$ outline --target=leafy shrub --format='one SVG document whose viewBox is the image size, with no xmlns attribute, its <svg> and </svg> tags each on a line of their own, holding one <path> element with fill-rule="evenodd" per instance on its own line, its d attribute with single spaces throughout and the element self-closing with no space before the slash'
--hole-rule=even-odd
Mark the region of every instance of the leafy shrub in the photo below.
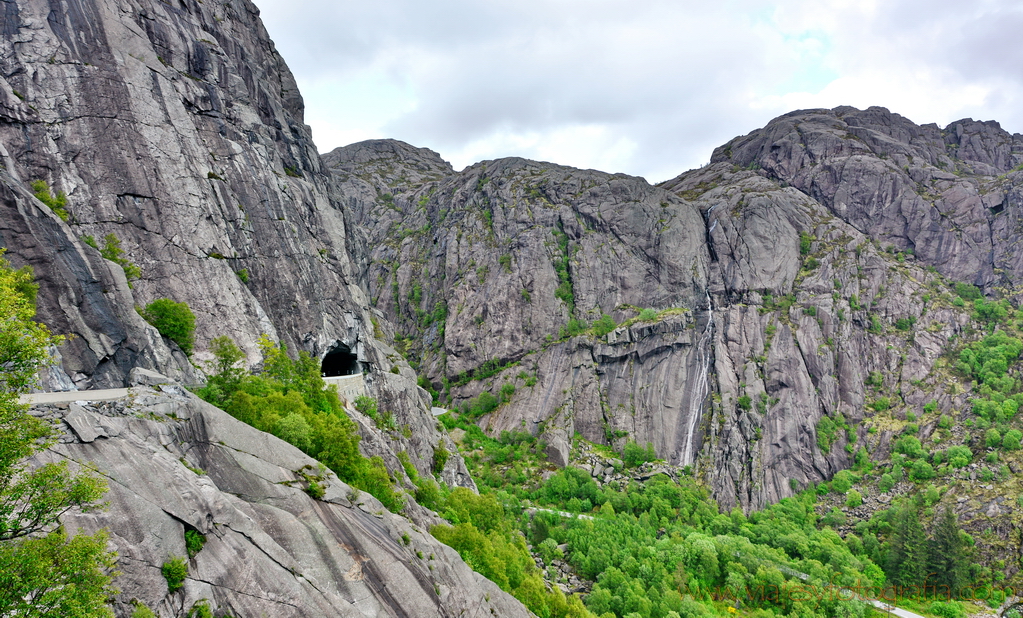
<svg viewBox="0 0 1023 618">
<path fill-rule="evenodd" d="M 880 334 L 883 329 L 881 322 L 877 315 L 871 313 L 870 318 L 870 324 L 868 328 L 868 331 L 874 334 Z"/>
<path fill-rule="evenodd" d="M 462 409 L 462 413 L 470 418 L 476 418 L 488 414 L 497 408 L 501 403 L 500 399 L 489 392 L 485 391 L 478 396 L 466 404 Z"/>
<path fill-rule="evenodd" d="M 175 592 L 181 588 L 188 574 L 188 569 L 184 557 L 172 557 L 162 565 L 161 570 L 162 574 L 168 585 L 168 589 L 170 593 Z"/>
<path fill-rule="evenodd" d="M 111 233 L 104 236 L 104 246 L 100 251 L 102 257 L 115 263 L 121 266 L 130 285 L 133 280 L 138 279 L 141 275 L 141 269 L 136 265 L 123 256 L 124 251 L 121 247 L 121 242 L 115 234 Z"/>
<path fill-rule="evenodd" d="M 800 241 L 799 245 L 800 251 L 800 255 L 804 256 L 809 254 L 811 249 L 812 243 L 815 240 L 814 237 L 804 232 L 800 232 Z"/>
<path fill-rule="evenodd" d="M 850 489 L 846 494 L 846 500 L 845 505 L 850 508 L 854 508 L 860 506 L 863 502 L 862 495 L 858 491 L 854 489 Z"/>
<path fill-rule="evenodd" d="M 991 448 L 995 448 L 999 446 L 1002 441 L 1002 437 L 999 431 L 995 428 L 989 428 L 985 434 L 985 443 L 987 447 Z"/>
<path fill-rule="evenodd" d="M 635 467 L 647 462 L 655 460 L 656 456 L 652 443 L 648 443 L 645 449 L 633 441 L 628 441 L 625 445 L 623 451 L 623 461 L 627 467 Z"/>
<path fill-rule="evenodd" d="M 846 429 L 847 425 L 843 416 L 836 419 L 826 416 L 822 416 L 815 429 L 816 431 L 817 443 L 822 452 L 829 453 L 832 444 L 837 440 L 840 433 Z"/>
<path fill-rule="evenodd" d="M 965 609 L 962 603 L 953 600 L 947 601 L 936 600 L 930 603 L 930 612 L 941 618 L 964 618 L 966 614 Z"/>
<path fill-rule="evenodd" d="M 194 344 L 193 336 L 195 328 L 195 317 L 187 303 L 174 301 L 166 298 L 161 298 L 149 303 L 140 313 L 145 320 L 157 328 L 161 335 L 175 342 L 186 355 L 190 355 Z"/>
<path fill-rule="evenodd" d="M 353 405 L 358 412 L 375 420 L 378 418 L 378 405 L 376 399 L 363 395 L 359 395 L 354 400 Z"/>
<path fill-rule="evenodd" d="M 910 478 L 915 481 L 919 482 L 920 481 L 932 479 L 936 476 L 933 466 L 929 463 L 923 460 L 918 460 L 914 464 L 910 473 Z"/>
<path fill-rule="evenodd" d="M 1021 440 L 1023 440 L 1023 432 L 1017 429 L 1011 429 L 1006 432 L 1002 440 L 1001 447 L 1006 450 L 1019 450 L 1021 447 Z"/>
<path fill-rule="evenodd" d="M 834 493 L 845 494 L 850 490 L 855 479 L 852 474 L 847 470 L 840 470 L 833 478 L 831 484 L 831 488 Z"/>
<path fill-rule="evenodd" d="M 133 618 L 157 618 L 155 613 L 147 606 L 139 601 L 135 600 L 131 616 Z"/>
<path fill-rule="evenodd" d="M 903 331 L 907 331 L 911 329 L 914 325 L 916 321 L 916 317 L 908 317 L 906 318 L 900 318 L 896 320 L 895 325 L 896 329 Z"/>
<path fill-rule="evenodd" d="M 515 385 L 509 382 L 501 386 L 500 393 L 500 399 L 502 403 L 510 401 L 515 392 L 516 388 Z"/>
<path fill-rule="evenodd" d="M 881 492 L 887 493 L 894 487 L 895 481 L 894 477 L 888 473 L 884 473 L 881 477 L 879 481 L 879 488 Z"/>
<path fill-rule="evenodd" d="M 748 395 L 743 395 L 738 398 L 737 404 L 739 408 L 745 411 L 749 411 L 752 407 L 752 398 Z"/>
<path fill-rule="evenodd" d="M 967 447 L 958 445 L 949 448 L 946 453 L 946 457 L 950 466 L 954 468 L 964 468 L 972 462 L 972 451 Z"/>
<path fill-rule="evenodd" d="M 1016 382 L 1012 377 L 1007 375 L 1009 364 L 1019 359 L 1020 354 L 1023 350 L 1023 341 L 1010 336 L 1003 331 L 999 330 L 968 346 L 960 352 L 957 369 L 972 378 L 998 392 L 1008 393 L 1015 389 Z"/>
<path fill-rule="evenodd" d="M 839 527 L 845 525 L 847 521 L 847 517 L 841 510 L 834 506 L 821 520 L 821 523 L 826 526 L 833 528 Z"/>
<path fill-rule="evenodd" d="M 198 554 L 202 549 L 206 541 L 206 537 L 202 534 L 195 530 L 190 529 L 185 531 L 184 535 L 186 547 L 189 558 L 191 558 Z"/>
<path fill-rule="evenodd" d="M 442 472 L 449 458 L 450 454 L 442 442 L 439 441 L 433 452 L 433 471 L 438 474 Z"/>
<path fill-rule="evenodd" d="M 606 314 L 602 314 L 601 318 L 595 321 L 592 326 L 594 333 L 597 337 L 603 337 L 615 329 L 617 325 L 612 317 Z"/>
<path fill-rule="evenodd" d="M 646 308 L 641 310 L 638 316 L 638 321 L 651 321 L 655 320 L 658 316 L 659 312 L 655 309 L 650 308 Z"/>
<path fill-rule="evenodd" d="M 909 457 L 915 459 L 922 457 L 925 454 L 920 441 L 916 436 L 910 435 L 904 435 L 898 439 L 895 445 L 895 451 L 904 454 Z"/>
<path fill-rule="evenodd" d="M 891 403 L 889 397 L 880 397 L 871 403 L 871 407 L 878 412 L 882 412 L 887 410 L 891 407 Z"/>
<path fill-rule="evenodd" d="M 40 179 L 32 182 L 31 185 L 35 197 L 41 202 L 47 206 L 65 222 L 69 221 L 69 214 L 66 209 L 67 203 L 67 197 L 63 191 L 59 191 L 56 196 L 51 195 L 50 189 L 47 182 Z"/>
<path fill-rule="evenodd" d="M 957 295 L 965 300 L 969 300 L 970 301 L 979 299 L 983 296 L 980 290 L 977 286 L 959 282 L 957 282 L 954 287 Z"/>
</svg>

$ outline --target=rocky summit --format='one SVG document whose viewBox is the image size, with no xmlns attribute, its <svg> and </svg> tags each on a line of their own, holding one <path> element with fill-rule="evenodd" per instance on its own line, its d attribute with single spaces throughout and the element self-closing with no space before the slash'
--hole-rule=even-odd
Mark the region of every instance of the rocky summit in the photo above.
<svg viewBox="0 0 1023 618">
<path fill-rule="evenodd" d="M 596 572 L 572 558 L 574 546 L 525 524 L 529 546 L 516 526 L 482 523 L 477 511 L 443 507 L 441 496 L 476 496 L 471 467 L 490 456 L 480 439 L 507 449 L 535 443 L 544 469 L 523 482 L 533 489 L 562 473 L 607 490 L 661 478 L 696 484 L 736 521 L 791 496 L 810 495 L 848 469 L 891 471 L 887 488 L 845 503 L 864 522 L 892 502 L 888 492 L 920 493 L 902 474 L 922 449 L 966 448 L 965 464 L 945 460 L 943 493 L 994 569 L 1016 574 L 998 541 L 1020 530 L 1009 490 L 1022 463 L 1012 458 L 1012 410 L 988 413 L 978 399 L 1002 404 L 1016 392 L 988 381 L 994 365 L 972 365 L 972 345 L 999 329 L 1013 332 L 1023 294 L 1023 137 L 973 119 L 922 127 L 884 108 L 795 111 L 716 149 L 709 164 L 654 186 L 641 178 L 514 158 L 481 162 L 457 172 L 437 153 L 393 140 L 370 140 L 319 155 L 303 118 L 303 97 L 249 0 L 68 0 L 9 0 L 0 14 L 0 244 L 14 269 L 29 266 L 38 290 L 36 319 L 66 337 L 40 372 L 36 390 L 74 393 L 55 403 L 34 403 L 32 413 L 57 427 L 56 439 L 32 464 L 66 460 L 107 479 L 109 509 L 65 514 L 68 530 L 106 530 L 119 559 L 115 615 L 182 616 L 211 599 L 219 616 L 524 616 L 549 601 L 555 615 L 579 615 L 562 592 L 588 592 L 587 607 L 603 608 Z M 274 352 L 334 384 L 361 454 L 402 498 L 399 514 L 310 458 L 312 425 L 289 414 L 306 403 L 293 399 L 270 416 L 244 415 L 258 389 L 230 399 L 237 381 L 278 375 L 282 398 L 305 389 Z M 187 304 L 195 321 L 185 340 L 160 329 L 151 308 L 160 298 Z M 467 557 L 482 546 L 533 556 L 519 572 Z M 570 513 L 521 504 L 514 491 L 486 494 L 518 518 Z M 180 589 L 167 589 L 162 564 L 187 552 L 191 574 Z M 195 553 L 185 545 L 190 532 L 207 540 Z M 121 388 L 127 392 L 97 400 L 90 391 Z M 451 540 L 476 525 L 489 535 Z M 1016 375 L 1017 352 L 1000 374 Z"/>
</svg>

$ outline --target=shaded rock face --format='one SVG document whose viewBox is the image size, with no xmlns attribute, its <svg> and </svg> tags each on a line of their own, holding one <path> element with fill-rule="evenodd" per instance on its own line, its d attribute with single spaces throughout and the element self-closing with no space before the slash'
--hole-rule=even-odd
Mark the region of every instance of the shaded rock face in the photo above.
<svg viewBox="0 0 1023 618">
<path fill-rule="evenodd" d="M 73 336 L 59 351 L 62 372 L 55 367 L 45 377 L 44 389 L 124 386 L 132 367 L 145 367 L 194 385 L 204 379 L 177 348 L 141 320 L 133 309 L 163 297 L 188 303 L 197 318 L 194 361 L 202 368 L 209 340 L 220 335 L 232 336 L 255 366 L 261 359 L 257 342 L 262 335 L 318 357 L 345 345 L 367 371 L 367 389 L 406 431 L 376 441 L 367 429 L 364 444 L 367 455 L 381 455 L 397 470 L 396 450 L 407 450 L 419 471 L 429 473 L 434 448 L 445 439 L 429 412 L 429 398 L 415 386 L 416 377 L 401 357 L 381 339 L 391 328 L 371 310 L 359 280 L 362 249 L 330 174 L 324 170 L 303 118 L 303 104 L 293 78 L 261 24 L 256 7 L 249 1 L 163 3 L 149 0 L 71 2 L 56 9 L 44 0 L 17 0 L 0 12 L 0 68 L 0 157 L 6 170 L 0 182 L 0 242 L 15 268 L 29 263 L 40 277 L 39 317 L 56 332 Z M 67 194 L 67 223 L 34 198 L 26 187 L 38 179 Z M 121 267 L 101 257 L 88 241 L 102 249 L 109 234 L 115 235 L 126 259 L 142 272 L 129 286 Z M 447 476 L 473 486 L 460 457 L 454 456 Z"/>
<path fill-rule="evenodd" d="M 356 209 L 355 221 L 368 229 L 371 251 L 366 278 L 372 300 L 412 342 L 406 351 L 420 358 L 420 367 L 438 386 L 442 378 L 476 370 L 486 362 L 519 363 L 517 369 L 504 372 L 521 388 L 527 380 L 536 382 L 486 422 L 491 430 L 544 431 L 552 460 L 564 464 L 574 431 L 595 442 L 624 433 L 654 441 L 658 451 L 680 465 L 694 462 L 700 449 L 700 410 L 709 392 L 711 318 L 707 290 L 709 258 L 702 215 L 691 204 L 638 178 L 572 169 L 518 159 L 480 163 L 456 174 L 432 152 L 385 140 L 359 143 L 324 156 L 340 179 L 339 190 Z M 670 322 L 624 329 L 600 345 L 584 337 L 551 344 L 570 319 L 594 320 L 607 313 L 620 321 L 635 313 L 633 307 L 689 307 Z M 485 384 L 471 383 L 451 391 L 456 403 L 477 395 Z"/>
<path fill-rule="evenodd" d="M 877 241 L 901 251 L 912 250 L 919 259 L 951 278 L 985 287 L 1017 285 L 1023 274 L 1023 265 L 1017 241 L 1021 222 L 1019 184 L 1014 169 L 1023 163 L 1023 136 L 1006 133 L 996 122 L 957 121 L 942 129 L 933 124 L 921 126 L 877 106 L 864 111 L 844 106 L 833 110 L 797 111 L 774 120 L 765 127 L 716 149 L 711 163 L 725 162 L 743 167 L 759 166 L 770 179 L 791 185 L 818 201 L 831 213 Z"/>
<path fill-rule="evenodd" d="M 960 121 L 944 129 L 917 126 L 885 109 L 797 111 L 716 150 L 712 163 L 653 188 L 641 179 L 514 159 L 484 162 L 455 174 L 434 154 L 389 140 L 358 143 L 325 156 L 372 247 L 364 275 L 373 303 L 395 323 L 397 343 L 454 405 L 467 403 L 484 391 L 516 390 L 480 423 L 489 431 L 522 430 L 544 435 L 552 461 L 565 464 L 573 434 L 621 448 L 627 439 L 655 445 L 658 455 L 707 479 L 723 506 L 762 507 L 850 465 L 868 436 L 861 422 L 875 413 L 874 401 L 887 396 L 900 415 L 936 398 L 941 410 L 961 409 L 962 397 L 946 387 L 940 355 L 969 322 L 968 310 L 954 305 L 947 279 L 977 283 L 990 294 L 1018 296 L 1020 250 L 1011 231 L 1018 229 L 1021 138 L 1001 131 L 996 124 Z M 652 322 L 632 321 L 603 336 L 571 335 L 570 319 L 593 321 L 605 312 L 617 322 L 636 317 L 640 308 L 671 309 Z M 820 432 L 823 417 L 838 429 Z M 513 365 L 494 373 L 492 361 Z"/>
<path fill-rule="evenodd" d="M 218 335 L 231 335 L 256 363 L 259 359 L 256 341 L 261 333 L 319 356 L 340 340 L 369 362 L 389 368 L 363 332 L 365 300 L 352 275 L 344 213 L 330 198 L 330 177 L 320 171 L 320 161 L 303 120 L 303 105 L 292 76 L 259 22 L 257 8 L 248 1 L 169 4 L 144 0 L 126 3 L 78 2 L 54 11 L 46 1 L 26 0 L 9 4 L 0 21 L 5 34 L 0 50 L 5 81 L 0 85 L 1 157 L 11 176 L 25 184 L 40 179 L 67 195 L 70 230 L 80 238 L 90 235 L 102 246 L 106 234 L 116 234 L 128 260 L 142 269 L 131 293 L 139 306 L 162 296 L 189 303 L 197 318 L 197 359 L 206 359 L 205 342 Z M 56 301 L 44 287 L 41 311 L 57 313 Z M 14 206 L 6 206 L 5 219 L 16 217 Z"/>
<path fill-rule="evenodd" d="M 122 386 L 125 377 L 133 367 L 158 368 L 186 383 L 198 382 L 193 368 L 181 351 L 167 341 L 134 310 L 133 296 L 121 268 L 102 258 L 97 250 L 81 242 L 73 229 L 5 172 L 0 172 L 0 200 L 6 216 L 0 217 L 0 242 L 8 251 L 7 257 L 18 265 L 31 264 L 40 288 L 38 318 L 58 334 L 75 334 L 57 353 L 63 362 L 42 372 L 39 388 L 43 390 L 75 390 L 79 384 L 104 387 Z"/>
<path fill-rule="evenodd" d="M 386 511 L 371 495 L 353 490 L 289 444 L 251 428 L 194 397 L 178 385 L 143 371 L 141 381 L 154 385 L 134 387 L 127 398 L 108 402 L 77 402 L 36 406 L 33 413 L 57 420 L 64 431 L 59 443 L 36 457 L 38 462 L 67 459 L 92 466 L 108 481 L 107 510 L 64 517 L 69 529 L 90 532 L 105 527 L 119 556 L 116 584 L 120 591 L 113 604 L 117 616 L 131 616 L 134 601 L 143 602 L 161 617 L 182 616 L 198 601 L 206 600 L 217 615 L 293 617 L 372 616 L 452 616 L 480 612 L 502 616 L 529 616 L 527 609 L 492 583 L 469 569 L 455 551 L 432 538 L 427 527 L 437 519 L 426 510 L 414 511 L 412 521 Z M 182 589 L 170 594 L 160 566 L 175 556 L 187 558 L 189 574 Z M 184 535 L 187 530 L 205 534 L 206 542 L 197 554 L 188 557 Z M 326 488 L 319 501 L 306 494 L 310 477 Z"/>
</svg>

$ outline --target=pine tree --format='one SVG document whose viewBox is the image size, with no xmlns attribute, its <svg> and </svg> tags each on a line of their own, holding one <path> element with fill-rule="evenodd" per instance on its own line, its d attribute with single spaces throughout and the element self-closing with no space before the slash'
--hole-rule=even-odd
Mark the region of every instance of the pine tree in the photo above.
<svg viewBox="0 0 1023 618">
<path fill-rule="evenodd" d="M 967 576 L 970 559 L 968 548 L 962 537 L 957 519 L 950 507 L 946 505 L 939 515 L 934 527 L 930 555 L 930 570 L 933 574 L 932 579 L 936 588 L 933 592 L 939 595 L 953 594 L 967 583 Z M 945 591 L 944 586 L 949 587 Z"/>
<path fill-rule="evenodd" d="M 885 570 L 890 581 L 899 586 L 923 586 L 928 574 L 929 560 L 929 551 L 926 533 L 920 521 L 918 505 L 906 504 L 899 508 L 896 518 L 895 529 L 891 538 L 889 554 Z"/>
</svg>

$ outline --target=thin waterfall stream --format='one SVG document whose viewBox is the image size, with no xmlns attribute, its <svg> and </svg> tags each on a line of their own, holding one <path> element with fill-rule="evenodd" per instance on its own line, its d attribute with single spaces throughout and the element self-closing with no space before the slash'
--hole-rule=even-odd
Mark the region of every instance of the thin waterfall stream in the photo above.
<svg viewBox="0 0 1023 618">
<path fill-rule="evenodd" d="M 695 361 L 694 366 L 698 368 L 696 374 L 690 376 L 692 385 L 689 391 L 688 420 L 683 447 L 680 458 L 679 465 L 691 465 L 695 460 L 693 453 L 693 437 L 700 417 L 703 404 L 710 391 L 709 371 L 712 356 L 711 347 L 713 339 L 714 317 L 713 302 L 708 290 L 706 298 L 707 302 L 706 323 L 700 340 L 695 347 Z"/>
</svg>

